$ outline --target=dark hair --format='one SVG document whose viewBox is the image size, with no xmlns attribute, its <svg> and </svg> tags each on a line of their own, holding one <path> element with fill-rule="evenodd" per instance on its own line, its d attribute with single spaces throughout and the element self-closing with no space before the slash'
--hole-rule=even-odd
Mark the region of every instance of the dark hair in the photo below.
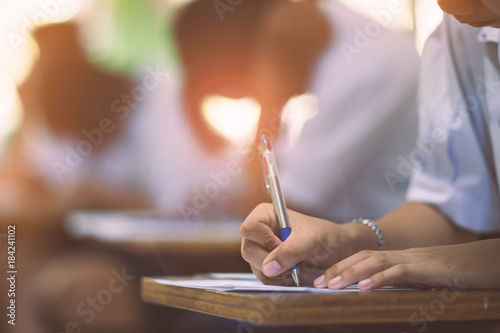
<svg viewBox="0 0 500 333">
<path fill-rule="evenodd" d="M 203 145 L 213 152 L 225 144 L 223 139 L 211 132 L 200 115 L 200 102 L 203 97 L 210 94 L 220 94 L 237 99 L 249 95 L 261 100 L 263 92 L 249 79 L 255 52 L 257 34 L 260 18 L 266 7 L 275 2 L 285 0 L 259 0 L 243 1 L 231 11 L 225 11 L 220 17 L 213 0 L 198 0 L 188 4 L 182 9 L 177 17 L 174 27 L 175 37 L 182 66 L 184 79 L 183 93 L 187 117 L 195 134 Z"/>
<path fill-rule="evenodd" d="M 78 41 L 78 31 L 76 25 L 72 23 L 63 23 L 40 27 L 33 33 L 40 50 L 40 57 L 35 63 L 32 71 L 19 90 L 27 117 L 31 116 L 35 112 L 40 112 L 53 132 L 65 135 L 79 136 L 83 130 L 98 128 L 101 120 L 106 117 L 115 118 L 110 109 L 112 102 L 123 94 L 130 92 L 131 82 L 127 77 L 107 72 L 90 63 L 87 59 Z"/>
<path fill-rule="evenodd" d="M 270 114 L 278 111 L 293 94 L 302 93 L 317 57 L 325 48 L 330 38 L 329 24 L 316 5 L 316 1 L 312 0 L 296 5 L 287 0 L 247 0 L 221 13 L 215 7 L 218 2 L 211 0 L 197 0 L 186 5 L 179 14 L 174 25 L 174 33 L 183 70 L 184 82 L 183 92 L 187 118 L 199 142 L 210 150 L 216 150 L 225 144 L 224 140 L 210 130 L 201 116 L 200 105 L 201 99 L 208 94 L 220 94 L 234 98 L 250 96 L 258 100 L 262 107 L 263 115 L 260 126 L 270 126 L 263 123 L 265 119 L 270 119 Z M 261 82 L 252 81 L 260 55 L 274 53 L 271 75 L 279 81 L 258 78 Z M 288 86 L 280 92 L 271 87 L 276 85 Z M 223 2 L 229 6 L 230 2 Z"/>
</svg>

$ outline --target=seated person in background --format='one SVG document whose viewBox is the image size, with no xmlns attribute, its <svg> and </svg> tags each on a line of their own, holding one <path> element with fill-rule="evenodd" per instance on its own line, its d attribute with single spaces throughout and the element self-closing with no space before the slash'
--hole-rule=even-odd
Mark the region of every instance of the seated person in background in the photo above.
<svg viewBox="0 0 500 333">
<path fill-rule="evenodd" d="M 407 197 L 408 202 L 375 222 L 366 222 L 370 228 L 360 223 L 339 225 L 289 211 L 293 233 L 284 243 L 277 238 L 278 229 L 272 206 L 265 204 L 257 207 L 249 216 L 240 229 L 243 238 L 242 255 L 248 261 L 259 278 L 268 283 L 288 283 L 290 279 L 288 269 L 298 263 L 315 263 L 303 266 L 301 274 L 305 283 L 312 283 L 319 288 L 341 289 L 355 282 L 362 289 L 372 289 L 387 285 L 406 283 L 418 286 L 487 289 L 500 289 L 500 269 L 497 256 L 500 250 L 500 195 L 500 132 L 497 120 L 500 115 L 500 48 L 500 2 L 493 0 L 471 1 L 439 0 L 439 5 L 447 13 L 441 25 L 427 41 L 423 54 L 420 87 L 420 120 L 419 141 L 432 143 L 434 150 L 418 155 L 419 163 L 413 174 Z M 378 252 L 385 248 L 390 251 Z"/>
<path fill-rule="evenodd" d="M 411 35 L 385 29 L 375 24 L 379 30 L 376 38 L 360 37 L 358 30 L 374 24 L 371 20 L 354 13 L 335 1 L 303 1 L 259 0 L 244 2 L 234 11 L 225 13 L 223 22 L 214 14 L 212 1 L 198 0 L 186 5 L 176 19 L 175 31 L 182 68 L 180 78 L 172 74 L 169 87 L 153 90 L 153 98 L 143 105 L 135 128 L 143 156 L 145 181 L 156 207 L 178 212 L 188 219 L 195 218 L 204 210 L 213 207 L 226 212 L 248 213 L 255 203 L 270 200 L 263 189 L 263 178 L 254 140 L 264 133 L 275 138 L 275 146 L 286 198 L 290 206 L 327 218 L 347 220 L 362 212 L 365 216 L 374 217 L 387 212 L 401 203 L 408 179 L 400 176 L 396 184 L 386 177 L 388 173 L 397 174 L 401 156 L 407 156 L 413 147 L 416 134 L 415 100 L 419 59 Z M 258 127 L 246 138 L 233 142 L 219 133 L 206 117 L 208 101 L 213 95 L 232 100 L 251 99 L 259 104 L 261 112 Z M 366 47 L 352 54 L 346 53 L 345 48 L 354 47 L 357 38 L 368 38 Z M 241 173 L 237 175 L 226 172 L 235 165 L 241 167 Z M 289 102 L 292 97 L 308 93 Z M 239 111 L 236 107 L 231 109 L 234 114 Z"/>
<path fill-rule="evenodd" d="M 71 26 L 63 25 L 59 28 L 67 46 L 63 51 L 52 34 L 56 27 L 42 28 L 38 35 L 41 53 L 32 75 L 21 89 L 27 117 L 19 137 L 21 154 L 31 169 L 26 171 L 66 199 L 59 205 L 66 208 L 85 207 L 126 208 L 147 207 L 148 200 L 138 189 L 148 193 L 155 207 L 189 219 L 198 217 L 204 209 L 247 214 L 257 202 L 269 199 L 263 189 L 262 173 L 254 144 L 254 134 L 239 141 L 228 140 L 215 131 L 204 116 L 206 98 L 215 95 L 233 99 L 250 98 L 257 102 L 261 110 L 256 133 L 265 132 L 275 139 L 285 193 L 290 206 L 328 218 L 347 219 L 355 216 L 351 204 L 355 199 L 361 201 L 365 216 L 372 217 L 388 211 L 400 203 L 399 194 L 406 189 L 406 180 L 401 176 L 396 184 L 386 177 L 387 173 L 398 174 L 399 158 L 413 148 L 415 126 L 412 122 L 418 57 L 409 35 L 380 28 L 379 35 L 357 54 L 345 54 L 345 45 L 352 45 L 358 36 L 357 27 L 366 27 L 371 21 L 352 12 L 336 2 L 274 0 L 245 2 L 221 21 L 214 13 L 212 1 L 200 0 L 188 4 L 178 16 L 175 29 L 182 69 L 182 78 L 178 79 L 174 72 L 148 92 L 145 99 L 124 101 L 130 85 L 94 68 L 84 59 Z M 96 132 L 104 118 L 112 120 L 107 125 L 114 130 L 110 134 L 102 133 L 102 143 L 93 145 L 91 139 L 101 141 Z M 225 176 L 231 161 L 235 161 L 240 174 Z M 287 104 L 291 97 L 309 92 L 309 96 L 298 97 L 299 105 Z M 123 112 L 124 107 L 137 105 L 143 100 L 142 105 L 134 112 Z M 75 70 L 74 80 L 63 80 L 64 74 Z M 38 76 L 50 78 L 40 90 Z M 213 193 L 205 193 L 214 180 L 218 187 Z M 321 172 L 311 172 L 311 165 L 319 165 Z M 86 149 L 93 150 L 88 156 L 81 156 Z M 321 175 L 328 175 L 329 182 L 323 182 Z M 377 192 L 378 203 L 373 199 L 372 192 Z"/>
<path fill-rule="evenodd" d="M 23 202 L 30 198 L 29 205 L 35 205 L 40 209 L 28 210 L 22 208 L 15 210 L 15 205 L 1 205 L 0 218 L 29 221 L 35 225 L 42 220 L 56 220 L 65 210 L 82 207 L 89 208 L 112 208 L 145 207 L 144 199 L 137 193 L 137 187 L 130 183 L 129 166 L 125 167 L 120 163 L 128 153 L 124 141 L 124 130 L 127 120 L 121 120 L 120 113 L 113 112 L 112 105 L 114 100 L 129 93 L 132 87 L 130 79 L 103 71 L 89 62 L 79 44 L 76 26 L 70 23 L 41 27 L 33 33 L 40 51 L 30 75 L 20 87 L 19 91 L 25 114 L 24 121 L 0 167 L 0 177 L 7 185 L 7 179 L 16 190 L 6 187 L 0 194 L 6 202 L 16 202 L 16 194 L 25 195 Z"/>
<path fill-rule="evenodd" d="M 419 59 L 410 33 L 390 31 L 381 27 L 372 20 L 354 13 L 336 1 L 305 1 L 302 5 L 289 2 L 276 6 L 266 18 L 264 26 L 269 26 L 270 33 L 264 38 L 262 50 L 256 70 L 261 83 L 271 92 L 285 88 L 287 82 L 299 82 L 295 89 L 287 91 L 289 97 L 306 91 L 317 99 L 317 105 L 308 111 L 307 106 L 299 103 L 289 114 L 285 108 L 284 128 L 275 145 L 277 152 L 283 189 L 288 203 L 303 212 L 313 212 L 319 217 L 343 221 L 359 216 L 377 217 L 388 212 L 401 203 L 401 195 L 405 192 L 409 178 L 400 177 L 397 183 L 387 175 L 399 175 L 400 157 L 407 158 L 416 143 L 416 89 L 418 81 Z M 309 69 L 306 66 L 303 55 L 313 48 L 311 37 L 303 35 L 301 23 L 309 30 L 317 28 L 303 17 L 309 12 L 314 12 L 315 5 L 326 18 L 331 32 L 327 47 Z M 379 33 L 372 38 L 357 31 L 379 26 Z M 355 52 L 348 47 L 359 47 L 358 41 L 366 37 L 366 47 Z M 297 72 L 300 67 L 306 68 L 309 75 L 297 80 L 301 75 Z M 295 128 L 303 126 L 300 134 L 294 132 Z M 302 41 L 302 45 L 296 42 L 297 38 Z"/>
<path fill-rule="evenodd" d="M 113 101 L 130 92 L 132 82 L 128 78 L 108 73 L 92 65 L 86 58 L 79 44 L 76 26 L 69 23 L 41 27 L 33 33 L 40 52 L 31 72 L 19 90 L 24 109 L 24 121 L 0 167 L 0 225 L 4 231 L 7 224 L 16 226 L 19 247 L 16 256 L 22 267 L 18 276 L 18 283 L 24 287 L 16 291 L 18 313 L 23 313 L 24 320 L 18 320 L 16 326 L 19 332 L 62 332 L 69 321 L 84 324 L 83 332 L 137 332 L 144 329 L 143 305 L 137 298 L 138 286 L 131 283 L 106 309 L 106 316 L 98 316 L 88 324 L 82 319 L 89 319 L 76 313 L 77 305 L 108 284 L 113 269 L 120 272 L 126 266 L 128 274 L 134 274 L 127 261 L 105 252 L 80 248 L 66 237 L 62 229 L 65 213 L 71 209 L 84 208 L 125 208 L 144 207 L 144 200 L 130 181 L 121 163 L 128 152 L 123 145 L 125 124 L 111 108 Z M 1 257 L 0 266 L 6 267 L 6 257 Z M 6 279 L 1 279 L 0 289 L 4 290 Z M 0 296 L 3 305 L 6 294 Z"/>
</svg>

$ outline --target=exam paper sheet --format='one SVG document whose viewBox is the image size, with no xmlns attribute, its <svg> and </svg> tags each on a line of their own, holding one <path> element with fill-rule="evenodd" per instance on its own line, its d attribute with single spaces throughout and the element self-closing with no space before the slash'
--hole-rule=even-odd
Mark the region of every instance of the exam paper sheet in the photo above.
<svg viewBox="0 0 500 333">
<path fill-rule="evenodd" d="M 312 287 L 295 287 L 268 285 L 263 284 L 253 273 L 210 273 L 196 276 L 200 279 L 180 280 L 173 280 L 166 278 L 155 278 L 155 283 L 185 287 L 211 290 L 218 291 L 256 291 L 279 292 L 303 292 L 318 293 L 353 292 L 362 292 L 356 285 L 352 285 L 340 290 L 320 289 Z M 407 288 L 385 287 L 376 290 L 379 291 L 414 290 L 419 290 L 416 288 Z"/>
</svg>

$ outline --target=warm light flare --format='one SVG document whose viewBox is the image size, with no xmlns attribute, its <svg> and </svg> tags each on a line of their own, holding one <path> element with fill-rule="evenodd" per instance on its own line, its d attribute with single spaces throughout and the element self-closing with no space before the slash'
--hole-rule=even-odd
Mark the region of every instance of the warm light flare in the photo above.
<svg viewBox="0 0 500 333">
<path fill-rule="evenodd" d="M 287 129 L 286 133 L 288 142 L 290 147 L 294 147 L 298 142 L 301 136 L 303 128 L 307 122 L 317 116 L 319 112 L 319 101 L 317 96 L 310 93 L 294 96 L 288 100 L 283 109 L 281 120 L 284 125 Z"/>
<path fill-rule="evenodd" d="M 11 78 L 7 75 L 0 73 L 0 147 L 7 139 L 19 126 L 21 122 L 22 113 L 21 112 L 21 104 L 14 84 Z"/>
<path fill-rule="evenodd" d="M 261 113 L 261 106 L 255 99 L 249 98 L 233 99 L 218 95 L 209 95 L 201 103 L 202 115 L 213 131 L 231 141 L 235 142 L 248 139 L 256 134 L 257 127 Z"/>
</svg>

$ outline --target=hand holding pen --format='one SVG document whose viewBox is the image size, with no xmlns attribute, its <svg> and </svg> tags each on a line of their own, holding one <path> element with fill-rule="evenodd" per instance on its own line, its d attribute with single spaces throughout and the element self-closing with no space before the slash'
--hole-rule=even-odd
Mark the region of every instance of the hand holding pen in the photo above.
<svg viewBox="0 0 500 333">
<path fill-rule="evenodd" d="M 287 210 L 279 179 L 273 152 L 268 138 L 264 137 L 260 143 L 260 150 L 266 183 L 268 190 L 272 195 L 273 204 L 265 203 L 258 205 L 249 215 L 243 223 L 240 229 L 242 237 L 242 256 L 251 266 L 252 270 L 259 279 L 267 284 L 286 284 L 287 271 L 291 270 L 292 278 L 295 274 L 296 284 L 309 285 L 337 261 L 338 261 L 360 250 L 348 236 L 353 232 L 346 232 L 345 228 L 359 227 L 352 224 L 341 226 L 331 222 L 301 214 L 291 210 Z M 310 260 L 310 264 L 301 270 L 299 276 L 298 263 Z M 293 233 L 290 227 L 289 219 L 293 220 Z M 279 231 L 281 239 L 276 235 Z"/>
<path fill-rule="evenodd" d="M 280 235 L 283 242 L 288 238 L 292 230 L 289 221 L 286 205 L 281 186 L 274 154 L 269 139 L 264 135 L 263 135 L 259 145 L 259 150 L 261 158 L 267 191 L 271 194 L 274 210 L 280 226 Z M 300 284 L 299 265 L 296 265 L 290 269 L 293 280 L 298 287 Z"/>
</svg>

